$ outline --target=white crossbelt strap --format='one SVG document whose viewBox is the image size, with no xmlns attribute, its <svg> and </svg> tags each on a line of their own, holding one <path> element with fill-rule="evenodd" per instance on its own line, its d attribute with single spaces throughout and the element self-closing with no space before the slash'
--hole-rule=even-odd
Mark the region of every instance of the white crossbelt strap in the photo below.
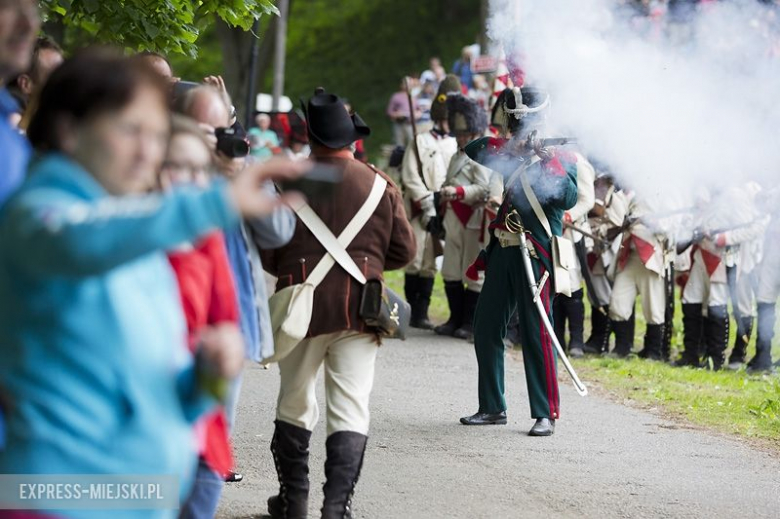
<svg viewBox="0 0 780 519">
<path fill-rule="evenodd" d="M 528 200 L 535 214 L 539 220 L 550 238 L 553 236 L 550 224 L 546 215 L 543 210 L 539 201 L 535 194 L 526 174 L 526 169 L 539 162 L 539 158 L 537 156 L 527 167 L 521 166 L 512 178 L 520 177 L 522 186 Z"/>
<path fill-rule="evenodd" d="M 309 205 L 304 203 L 301 207 L 293 209 L 301 220 L 328 252 L 317 265 L 308 277 L 306 282 L 316 287 L 325 277 L 331 269 L 337 263 L 361 284 L 367 283 L 365 277 L 348 253 L 346 249 L 368 221 L 375 211 L 386 189 L 387 181 L 379 175 L 375 175 L 375 179 L 371 191 L 363 205 L 338 237 L 337 239 L 331 231 Z"/>
</svg>

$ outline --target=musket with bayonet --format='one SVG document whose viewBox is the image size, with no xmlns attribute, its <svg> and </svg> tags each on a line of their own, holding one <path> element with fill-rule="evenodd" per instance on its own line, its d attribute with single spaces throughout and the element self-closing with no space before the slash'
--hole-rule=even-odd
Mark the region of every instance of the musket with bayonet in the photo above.
<svg viewBox="0 0 780 519">
<path fill-rule="evenodd" d="M 711 238 L 723 233 L 747 228 L 759 222 L 756 220 L 751 220 L 751 221 L 730 226 L 706 230 L 698 226 L 693 232 L 690 239 L 683 242 L 678 242 L 676 249 L 678 254 L 680 254 L 692 245 L 700 243 L 706 238 Z"/>
<path fill-rule="evenodd" d="M 586 237 L 591 239 L 602 246 L 610 247 L 610 242 L 607 240 L 581 228 L 572 223 L 567 222 L 563 222 L 563 226 Z"/>
<path fill-rule="evenodd" d="M 404 82 L 406 90 L 408 103 L 409 104 L 410 120 L 413 137 L 412 142 L 413 150 L 418 168 L 418 174 L 424 187 L 428 190 L 430 190 L 425 179 L 424 175 L 422 162 L 418 146 L 417 138 L 418 136 L 415 115 L 415 111 L 408 77 L 404 77 Z"/>
</svg>

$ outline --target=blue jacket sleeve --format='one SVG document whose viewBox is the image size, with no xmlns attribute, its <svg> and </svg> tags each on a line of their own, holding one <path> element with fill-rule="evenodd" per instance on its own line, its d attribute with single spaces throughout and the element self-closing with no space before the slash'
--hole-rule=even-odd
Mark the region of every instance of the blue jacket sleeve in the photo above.
<svg viewBox="0 0 780 519">
<path fill-rule="evenodd" d="M 9 257 L 23 270 L 63 276 L 85 276 L 98 274 L 157 250 L 164 250 L 196 238 L 218 227 L 225 227 L 237 223 L 237 216 L 223 183 L 219 182 L 207 190 L 183 189 L 168 195 L 153 195 L 137 197 L 108 197 L 95 200 L 84 200 L 60 190 L 45 188 L 30 189 L 10 202 L 0 222 L 0 239 Z"/>
</svg>

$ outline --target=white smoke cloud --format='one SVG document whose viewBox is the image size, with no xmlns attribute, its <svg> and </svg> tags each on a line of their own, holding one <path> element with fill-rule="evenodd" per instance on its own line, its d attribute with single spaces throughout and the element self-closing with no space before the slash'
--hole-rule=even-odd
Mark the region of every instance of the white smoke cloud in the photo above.
<svg viewBox="0 0 780 519">
<path fill-rule="evenodd" d="M 774 186 L 780 179 L 780 57 L 770 57 L 766 10 L 754 0 L 725 1 L 706 5 L 692 28 L 695 38 L 684 44 L 670 42 L 666 31 L 653 35 L 644 34 L 614 11 L 616 0 L 493 0 L 488 35 L 511 55 L 521 52 L 527 83 L 550 91 L 553 106 L 547 122 L 555 134 L 576 136 L 587 152 L 609 164 L 620 180 L 650 202 L 657 211 L 689 206 L 708 188 L 717 190 L 732 185 L 743 185 L 751 178 Z"/>
</svg>

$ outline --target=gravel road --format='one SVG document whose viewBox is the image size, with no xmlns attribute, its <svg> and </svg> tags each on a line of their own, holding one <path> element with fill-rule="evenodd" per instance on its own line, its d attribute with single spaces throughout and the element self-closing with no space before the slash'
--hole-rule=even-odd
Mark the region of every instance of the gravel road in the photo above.
<svg viewBox="0 0 780 519">
<path fill-rule="evenodd" d="M 472 344 L 416 332 L 407 342 L 390 341 L 380 349 L 372 405 L 372 430 L 364 468 L 354 501 L 356 518 L 517 518 L 534 517 L 577 518 L 780 518 L 780 456 L 765 453 L 740 441 L 671 422 L 649 412 L 628 407 L 599 396 L 578 397 L 561 366 L 561 419 L 552 438 L 532 438 L 525 435 L 533 422 L 529 417 L 522 363 L 515 353 L 507 363 L 508 426 L 467 427 L 458 424 L 458 417 L 476 412 L 476 364 Z M 239 470 L 246 476 L 243 482 L 226 486 L 218 518 L 263 517 L 266 498 L 278 490 L 269 445 L 273 430 L 274 407 L 278 386 L 278 370 L 252 366 L 246 370 L 235 441 Z M 319 517 L 325 442 L 324 423 L 320 423 L 312 438 L 310 517 Z"/>
</svg>

